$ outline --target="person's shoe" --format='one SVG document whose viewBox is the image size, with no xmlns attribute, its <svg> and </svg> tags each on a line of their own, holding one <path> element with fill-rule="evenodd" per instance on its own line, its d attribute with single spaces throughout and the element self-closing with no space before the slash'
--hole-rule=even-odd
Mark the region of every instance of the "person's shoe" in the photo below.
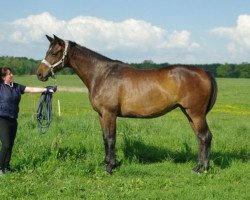
<svg viewBox="0 0 250 200">
<path fill-rule="evenodd" d="M 4 173 L 0 168 L 0 176 L 3 176 L 4 174 Z"/>
<path fill-rule="evenodd" d="M 10 166 L 6 166 L 8 167 L 5 167 L 4 172 L 5 173 L 9 173 L 13 171 Z"/>
</svg>

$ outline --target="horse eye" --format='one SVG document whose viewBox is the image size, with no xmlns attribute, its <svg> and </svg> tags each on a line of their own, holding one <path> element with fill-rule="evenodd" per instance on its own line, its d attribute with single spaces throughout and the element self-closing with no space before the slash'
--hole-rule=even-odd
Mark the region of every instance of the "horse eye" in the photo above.
<svg viewBox="0 0 250 200">
<path fill-rule="evenodd" d="M 52 52 L 51 54 L 52 56 L 56 56 L 57 54 L 57 52 Z"/>
</svg>

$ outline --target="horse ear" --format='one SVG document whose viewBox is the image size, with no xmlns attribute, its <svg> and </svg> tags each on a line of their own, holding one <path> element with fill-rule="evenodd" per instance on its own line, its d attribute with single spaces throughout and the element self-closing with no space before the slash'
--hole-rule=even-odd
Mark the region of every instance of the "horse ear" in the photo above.
<svg viewBox="0 0 250 200">
<path fill-rule="evenodd" d="M 58 44 L 64 44 L 64 41 L 55 35 L 54 36 L 54 40 L 58 42 L 60 43 Z"/>
<path fill-rule="evenodd" d="M 46 36 L 47 38 L 50 42 L 50 44 L 53 40 L 53 38 L 47 35 Z"/>
</svg>

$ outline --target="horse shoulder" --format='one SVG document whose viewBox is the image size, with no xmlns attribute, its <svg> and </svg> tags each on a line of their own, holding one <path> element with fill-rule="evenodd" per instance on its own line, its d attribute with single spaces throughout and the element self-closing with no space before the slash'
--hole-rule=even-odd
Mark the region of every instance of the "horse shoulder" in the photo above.
<svg viewBox="0 0 250 200">
<path fill-rule="evenodd" d="M 106 68 L 101 76 L 97 78 L 94 85 L 90 95 L 90 101 L 94 110 L 95 110 L 100 113 L 105 109 L 112 110 L 116 110 L 117 108 L 118 103 L 119 83 L 121 71 L 121 66 L 123 66 L 119 63 L 107 63 Z"/>
</svg>

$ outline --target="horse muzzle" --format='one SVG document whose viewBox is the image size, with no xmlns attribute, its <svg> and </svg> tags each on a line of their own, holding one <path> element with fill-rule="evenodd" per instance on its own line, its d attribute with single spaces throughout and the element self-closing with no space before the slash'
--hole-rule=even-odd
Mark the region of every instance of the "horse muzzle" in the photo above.
<svg viewBox="0 0 250 200">
<path fill-rule="evenodd" d="M 43 82 L 47 81 L 50 76 L 51 76 L 51 72 L 50 68 L 45 65 L 46 64 L 41 63 L 38 68 L 37 71 L 36 75 L 37 75 L 38 80 L 43 81 Z"/>
</svg>

